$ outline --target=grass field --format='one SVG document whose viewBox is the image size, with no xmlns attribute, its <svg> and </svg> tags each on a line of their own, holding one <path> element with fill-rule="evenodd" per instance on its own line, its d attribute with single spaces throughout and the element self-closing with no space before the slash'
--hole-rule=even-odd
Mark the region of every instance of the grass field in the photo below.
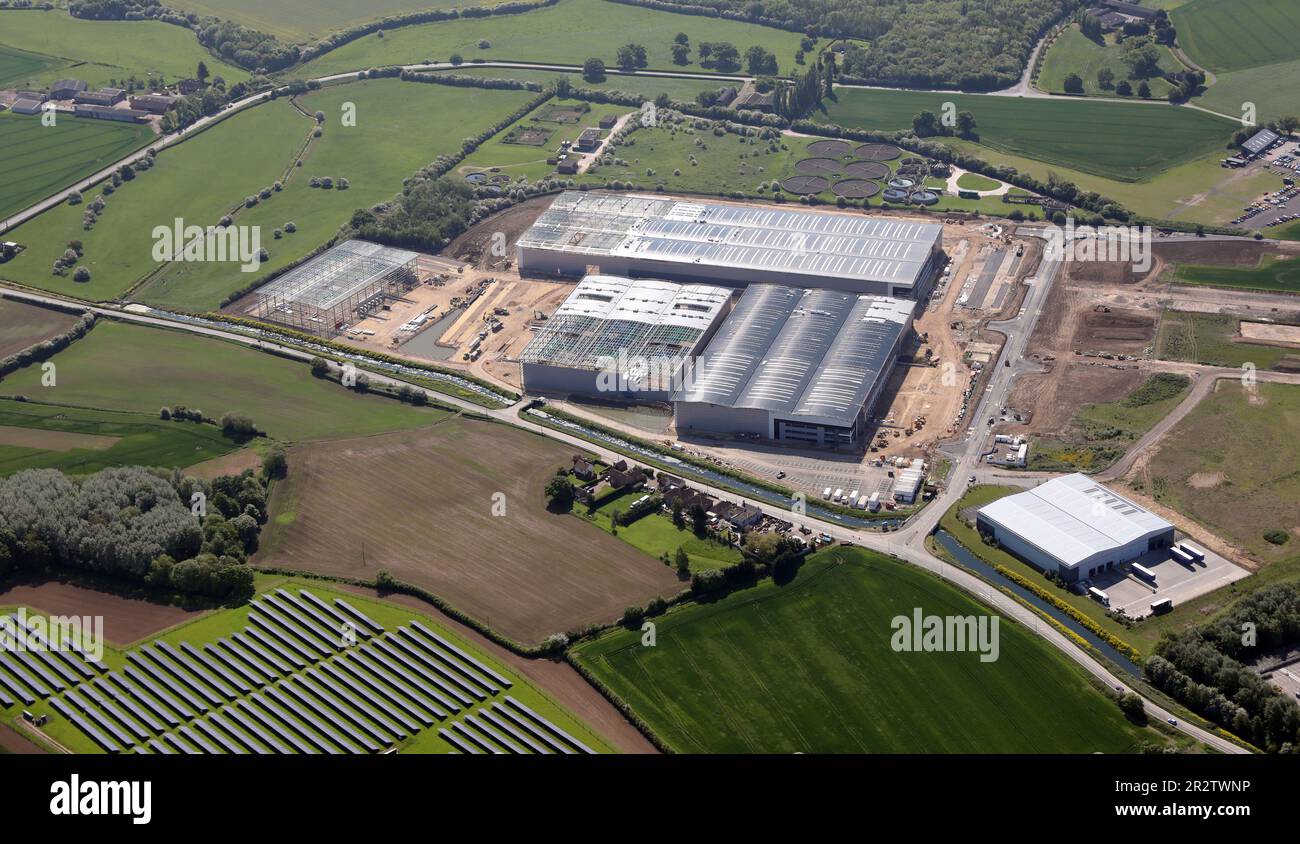
<svg viewBox="0 0 1300 844">
<path fill-rule="evenodd" d="M 529 61 L 581 66 L 588 57 L 601 57 L 608 66 L 614 66 L 618 47 L 632 41 L 646 47 L 649 69 L 708 71 L 697 63 L 694 45 L 703 42 L 731 42 L 743 55 L 750 46 L 761 46 L 776 54 L 779 72 L 786 75 L 796 68 L 794 58 L 802 35 L 755 24 L 708 17 L 681 15 L 597 0 L 561 0 L 554 6 L 521 14 L 429 23 L 389 31 L 382 37 L 369 35 L 332 51 L 294 71 L 296 75 L 313 77 L 370 67 L 446 60 L 458 52 L 468 64 L 475 59 Z M 671 61 L 671 45 L 676 32 L 686 32 L 692 45 L 690 64 L 678 66 Z M 492 45 L 485 50 L 477 45 L 484 38 Z"/>
<path fill-rule="evenodd" d="M 1247 268 L 1181 264 L 1175 265 L 1172 278 L 1172 282 L 1215 287 L 1248 289 L 1272 292 L 1300 292 L 1300 258 L 1282 259 L 1265 258 L 1258 267 Z"/>
<path fill-rule="evenodd" d="M 979 191 L 989 191 L 997 189 L 1001 184 L 995 180 L 972 172 L 965 172 L 957 179 L 957 185 L 960 189 Z"/>
<path fill-rule="evenodd" d="M 1128 448 L 1180 403 L 1190 388 L 1190 381 L 1183 375 L 1157 374 L 1151 376 L 1129 395 L 1117 401 L 1084 405 L 1071 420 L 1064 433 L 1056 437 L 1038 437 L 1031 443 L 1027 469 L 1034 470 L 1095 472 L 1102 470 L 1121 457 Z"/>
<path fill-rule="evenodd" d="M 46 72 L 65 66 L 65 62 L 53 57 L 0 45 L 0 87 L 18 86 L 29 80 L 43 78 Z"/>
<path fill-rule="evenodd" d="M 0 181 L 0 218 L 29 206 L 62 188 L 108 165 L 152 140 L 155 135 L 149 126 L 130 124 L 60 115 L 53 126 L 43 126 L 40 116 L 18 115 L 0 112 L 0 148 L 4 149 L 3 177 Z"/>
<path fill-rule="evenodd" d="M 656 512 L 643 517 L 629 525 L 618 526 L 616 535 L 623 541 L 660 560 L 666 553 L 673 566 L 678 548 L 684 549 L 689 556 L 691 572 L 722 568 L 741 562 L 744 557 L 739 550 L 712 540 L 697 538 L 690 529 L 678 529 L 673 523 L 670 516 Z M 645 493 L 633 492 L 615 498 L 603 504 L 589 516 L 584 505 L 576 504 L 574 512 L 576 516 L 608 532 L 613 528 L 613 511 L 626 512 L 632 503 Z"/>
<path fill-rule="evenodd" d="M 954 94 L 838 88 L 824 118 L 843 126 L 888 131 L 910 129 L 914 115 L 925 109 L 939 115 L 945 102 L 953 102 L 959 111 L 969 111 L 976 117 L 979 145 L 1120 181 L 1137 182 L 1221 148 L 1237 124 L 1202 112 L 1156 104 L 1135 104 L 1072 99 L 1054 100 Z"/>
<path fill-rule="evenodd" d="M 0 358 L 6 357 L 68 330 L 78 319 L 75 314 L 8 299 L 0 299 Z"/>
<path fill-rule="evenodd" d="M 1259 382 L 1253 395 L 1236 379 L 1218 380 L 1214 391 L 1171 430 L 1150 462 L 1142 491 L 1267 562 L 1295 556 L 1300 548 L 1300 459 L 1300 441 L 1295 434 L 1300 428 L 1300 386 Z M 1292 537 L 1284 546 L 1276 546 L 1263 540 L 1263 533 L 1272 529 L 1288 531 Z"/>
<path fill-rule="evenodd" d="M 520 643 L 537 644 L 549 635 L 613 620 L 629 605 L 642 605 L 658 595 L 671 596 L 683 589 L 672 568 L 592 526 L 577 525 L 571 516 L 546 511 L 543 489 L 557 467 L 571 462 L 572 449 L 543 437 L 499 424 L 457 417 L 422 432 L 311 445 L 289 449 L 289 478 L 276 485 L 270 507 L 271 521 L 263 533 L 256 563 L 372 580 L 382 568 L 398 579 L 424 588 Z"/>
<path fill-rule="evenodd" d="M 1255 343 L 1240 342 L 1240 316 L 1172 311 L 1166 311 L 1162 314 L 1157 336 L 1156 356 L 1163 359 L 1232 367 L 1238 367 L 1251 362 L 1258 370 L 1269 370 L 1282 358 L 1300 356 L 1300 350 Z"/>
<path fill-rule="evenodd" d="M 969 652 L 896 653 L 891 647 L 891 618 L 921 609 L 926 615 L 982 616 L 986 611 L 967 596 L 926 574 L 865 550 L 839 548 L 821 552 L 804 565 L 792 582 L 779 587 L 769 580 L 708 605 L 691 604 L 657 619 L 656 647 L 641 647 L 639 631 L 618 631 L 576 648 L 575 657 L 618 695 L 674 749 L 683 752 L 805 752 L 916 753 L 1133 752 L 1142 741 L 1160 741 L 1159 733 L 1132 725 L 1071 663 L 1012 621 L 1001 619 L 999 659 L 986 664 Z"/>
<path fill-rule="evenodd" d="M 1195 102 L 1199 105 L 1229 115 L 1241 115 L 1245 103 L 1254 103 L 1257 122 L 1262 124 L 1286 116 L 1300 115 L 1300 91 L 1295 84 L 1279 84 L 1279 80 L 1300 80 L 1300 58 L 1288 61 L 1216 74 L 1216 81 Z"/>
<path fill-rule="evenodd" d="M 1093 41 L 1082 34 L 1077 27 L 1071 26 L 1057 38 L 1043 58 L 1043 62 L 1036 84 L 1039 89 L 1050 93 L 1065 94 L 1065 78 L 1071 73 L 1077 73 L 1083 81 L 1084 93 L 1089 96 L 1119 97 L 1114 90 L 1114 84 L 1122 80 L 1129 80 L 1134 92 L 1131 98 L 1137 99 L 1136 90 L 1142 80 L 1130 77 L 1128 68 L 1123 59 L 1123 48 L 1118 45 L 1113 35 L 1107 36 L 1104 45 Z M 1163 73 L 1182 70 L 1182 66 L 1165 45 L 1157 45 L 1160 55 L 1159 67 Z M 1172 86 L 1158 74 L 1147 79 L 1153 99 L 1165 98 Z M 1110 89 L 1102 89 L 1097 82 L 1097 71 L 1108 68 L 1115 76 Z"/>
<path fill-rule="evenodd" d="M 194 33 L 184 28 L 156 21 L 98 21 L 72 18 L 66 11 L 0 10 L 0 46 L 40 54 L 41 66 L 28 69 L 0 57 L 0 82 L 6 87 L 41 87 L 61 78 L 73 77 L 85 80 L 93 88 L 133 78 L 142 84 L 151 78 L 161 78 L 169 82 L 193 76 L 200 60 L 205 63 L 213 76 L 220 76 L 230 83 L 249 79 L 247 72 L 214 56 L 200 45 Z M 9 79 L 2 79 L 6 66 L 12 67 Z"/>
<path fill-rule="evenodd" d="M 497 0 L 366 0 L 365 4 L 351 0 L 178 0 L 170 6 L 179 10 L 233 21 L 291 42 L 307 42 L 356 25 L 408 12 L 436 9 L 467 8 L 477 6 L 496 5 Z"/>
<path fill-rule="evenodd" d="M 156 165 L 106 198 L 107 207 L 91 232 L 83 230 L 84 205 L 61 205 L 5 234 L 28 247 L 18 257 L 0 267 L 0 277 L 82 299 L 105 300 L 119 297 L 156 266 L 152 256 L 154 226 L 171 226 L 177 217 L 189 225 L 213 225 L 246 197 L 280 179 L 310 131 L 310 122 L 283 100 L 245 110 L 157 156 Z M 51 274 L 51 265 L 72 239 L 84 242 L 83 264 L 91 270 L 91 281 L 83 283 Z M 230 263 L 218 266 L 233 288 L 247 283 L 250 277 Z M 87 203 L 97 194 L 90 191 L 85 197 Z"/>
<path fill-rule="evenodd" d="M 384 638 L 390 642 L 395 630 L 415 620 L 511 683 L 484 702 L 466 697 L 453 716 L 436 719 L 433 725 L 411 732 L 394 744 L 403 753 L 449 753 L 453 747 L 439 736 L 439 729 L 469 714 L 481 714 L 486 703 L 503 700 L 508 694 L 596 752 L 614 752 L 609 744 L 527 678 L 473 644 L 435 618 L 410 607 L 331 588 L 328 584 L 315 581 L 306 582 L 275 576 L 259 576 L 258 588 L 269 592 L 281 587 L 296 595 L 303 589 L 330 605 L 339 597 L 389 631 Z M 154 642 L 164 642 L 178 650 L 183 641 L 200 648 L 250 627 L 248 606 L 209 613 L 173 627 L 130 648 L 154 652 Z M 307 673 L 305 669 L 292 669 L 283 678 L 273 674 L 265 688 L 245 692 L 225 684 L 229 697 L 208 680 L 222 702 L 219 708 L 195 695 L 202 705 L 180 721 L 191 726 L 218 708 L 225 713 L 234 701 L 277 699 L 265 690 L 272 689 L 284 700 L 294 700 L 286 692 L 287 684 L 297 683 Z M 49 714 L 50 719 L 43 729 L 54 740 L 77 753 L 102 753 L 97 745 L 43 699 L 27 708 L 20 703 L 0 710 L 7 720 L 17 720 L 18 710 L 26 708 L 38 715 Z M 337 666 L 340 656 L 333 653 L 313 663 L 319 683 L 345 712 L 366 713 L 375 710 L 319 668 L 320 663 Z M 128 663 L 125 650 L 106 644 L 103 660 L 117 677 Z M 295 702 L 294 706 L 282 707 L 301 725 L 322 720 Z M 77 695 L 103 717 L 109 711 L 90 701 L 82 686 L 77 687 Z M 418 691 L 426 696 L 438 690 L 426 679 L 421 679 Z M 396 709 L 384 706 L 382 714 L 385 723 L 397 722 Z M 131 719 L 152 736 L 162 735 L 138 718 Z M 223 722 L 245 732 L 237 720 L 226 715 Z M 358 648 L 371 652 L 366 638 L 358 636 Z M 324 736 L 343 732 L 329 727 Z M 394 682 L 392 687 L 405 692 L 404 687 Z M 298 730 L 305 736 L 313 735 L 310 731 Z"/>
<path fill-rule="evenodd" d="M 1234 0 L 1195 0 L 1171 11 L 1171 19 L 1177 29 L 1179 42 L 1192 60 L 1201 66 L 1217 72 L 1237 70 L 1300 58 L 1300 5 L 1294 0 L 1253 0 L 1246 4 Z"/>
<path fill-rule="evenodd" d="M 0 476 L 31 468 L 56 468 L 70 474 L 87 474 L 113 466 L 135 465 L 183 468 L 233 451 L 240 446 L 214 426 L 185 422 L 159 420 L 156 414 L 112 412 L 34 403 L 46 396 L 34 393 L 26 403 L 0 399 Z"/>
<path fill-rule="evenodd" d="M 235 216 L 236 224 L 261 227 L 262 244 L 270 256 L 258 273 L 274 272 L 296 261 L 335 235 L 355 210 L 389 200 L 401 190 L 403 180 L 442 154 L 457 152 L 463 138 L 479 133 L 529 101 L 535 94 L 517 91 L 489 91 L 379 79 L 325 88 L 302 97 L 302 107 L 309 115 L 318 110 L 327 114 L 323 137 L 311 143 L 302 168 L 288 167 L 312 124 L 285 101 L 258 107 L 255 111 L 272 110 L 255 121 L 269 126 L 276 143 L 266 149 L 265 173 L 261 186 L 269 184 L 290 168 L 291 176 L 283 191 Z M 174 262 L 149 280 L 133 298 L 153 305 L 191 310 L 213 310 L 228 293 L 248 283 L 255 276 L 233 271 L 225 264 Z M 310 188 L 312 176 L 345 177 L 351 185 L 346 191 Z M 345 102 L 356 106 L 356 127 L 340 125 Z M 272 231 L 293 220 L 298 231 L 275 241 Z M 152 266 L 146 255 L 132 267 L 138 278 Z M 223 137 L 230 139 L 258 127 L 229 127 Z M 221 200 L 237 202 L 246 192 L 222 191 Z"/>
<path fill-rule="evenodd" d="M 308 366 L 222 341 L 201 338 L 173 331 L 102 321 L 88 335 L 52 358 L 57 367 L 57 387 L 42 387 L 40 367 L 30 366 L 0 380 L 0 390 L 57 403 L 110 410 L 155 413 L 162 407 L 182 404 L 215 419 L 227 412 L 245 412 L 273 438 L 296 441 L 366 435 L 430 425 L 446 417 L 446 411 L 429 408 L 414 408 L 386 398 L 363 395 L 311 376 Z"/>
</svg>

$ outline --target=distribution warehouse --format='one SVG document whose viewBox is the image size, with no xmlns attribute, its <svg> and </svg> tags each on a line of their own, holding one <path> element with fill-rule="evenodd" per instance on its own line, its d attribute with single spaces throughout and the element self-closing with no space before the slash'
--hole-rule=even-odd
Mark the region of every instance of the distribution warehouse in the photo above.
<svg viewBox="0 0 1300 844">
<path fill-rule="evenodd" d="M 1174 525 L 1117 495 L 1086 476 L 1078 473 L 1049 480 L 1029 491 L 1005 497 L 982 507 L 977 513 L 977 527 L 982 534 L 993 537 L 1000 546 L 1046 572 L 1059 574 L 1065 582 L 1076 582 L 1136 560 L 1157 549 L 1168 549 L 1174 542 Z"/>
<path fill-rule="evenodd" d="M 523 352 L 520 359 L 527 391 L 617 395 L 651 401 L 667 401 L 673 396 L 685 362 L 703 348 L 726 311 L 732 293 L 731 289 L 698 284 L 684 285 L 661 280 L 592 275 L 582 280 Z"/>
<path fill-rule="evenodd" d="M 944 262 L 941 225 L 892 218 L 763 206 L 711 203 L 652 196 L 564 191 L 516 242 L 519 272 L 530 275 L 584 277 L 596 266 L 601 274 L 734 286 L 765 283 L 921 299 Z"/>
<path fill-rule="evenodd" d="M 910 329 L 915 302 L 879 296 L 857 295 L 836 290 L 812 290 L 758 283 L 748 287 L 695 366 L 690 378 L 674 400 L 677 431 L 684 434 L 694 431 L 757 435 L 765 438 L 831 446 L 852 444 L 859 438 L 894 365 L 898 353 Z"/>
</svg>

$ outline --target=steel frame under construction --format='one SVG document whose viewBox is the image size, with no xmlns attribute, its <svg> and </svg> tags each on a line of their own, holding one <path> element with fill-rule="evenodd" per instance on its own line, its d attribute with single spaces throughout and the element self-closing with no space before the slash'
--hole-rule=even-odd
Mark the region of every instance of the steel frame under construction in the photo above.
<svg viewBox="0 0 1300 844">
<path fill-rule="evenodd" d="M 418 253 L 358 240 L 348 240 L 311 259 L 258 290 L 256 312 L 258 319 L 283 325 L 321 337 L 332 337 L 348 324 L 379 308 L 387 298 L 399 296 L 418 283 L 417 267 Z"/>
</svg>

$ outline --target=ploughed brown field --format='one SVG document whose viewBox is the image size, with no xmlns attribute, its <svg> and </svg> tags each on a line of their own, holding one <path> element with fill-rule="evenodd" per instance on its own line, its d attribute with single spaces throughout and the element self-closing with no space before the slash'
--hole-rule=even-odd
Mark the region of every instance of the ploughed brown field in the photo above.
<svg viewBox="0 0 1300 844">
<path fill-rule="evenodd" d="M 12 300 L 0 299 L 0 358 L 12 355 L 70 329 L 78 318 L 74 314 Z"/>
<path fill-rule="evenodd" d="M 115 646 L 123 647 L 155 635 L 179 624 L 202 616 L 206 611 L 187 610 L 179 607 L 106 593 L 68 583 L 47 581 L 40 583 L 26 583 L 9 586 L 0 592 L 0 607 L 27 607 L 44 614 L 60 616 L 98 616 L 103 618 L 104 638 Z"/>
<path fill-rule="evenodd" d="M 268 524 L 253 564 L 367 579 L 386 569 L 399 580 L 419 585 L 517 641 L 534 644 L 548 636 L 615 619 L 628 606 L 683 589 L 672 568 L 596 528 L 546 510 L 543 489 L 557 467 L 570 463 L 572 451 L 540 436 L 501 424 L 456 417 L 422 430 L 295 446 L 288 451 L 289 476 L 274 487 Z M 495 493 L 503 493 L 505 515 L 493 515 Z"/>
</svg>

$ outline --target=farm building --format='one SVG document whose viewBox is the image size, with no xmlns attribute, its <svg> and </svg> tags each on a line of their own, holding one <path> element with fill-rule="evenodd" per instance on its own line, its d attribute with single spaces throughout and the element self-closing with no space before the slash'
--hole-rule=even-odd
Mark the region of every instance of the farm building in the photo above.
<svg viewBox="0 0 1300 844">
<path fill-rule="evenodd" d="M 86 91 L 76 94 L 73 99 L 74 103 L 79 104 L 106 106 L 112 106 L 125 100 L 126 93 L 123 89 L 113 88 L 102 88 L 96 91 Z"/>
<path fill-rule="evenodd" d="M 123 122 L 145 122 L 150 116 L 149 112 L 131 108 L 115 108 L 110 106 L 77 104 L 74 109 L 75 116 L 96 119 L 112 120 Z"/>
<path fill-rule="evenodd" d="M 737 434 L 818 445 L 846 445 L 859 440 L 875 403 L 888 380 L 911 325 L 914 301 L 829 290 L 810 290 L 757 283 L 747 289 L 694 368 L 689 384 L 674 398 L 678 433 L 694 431 Z"/>
<path fill-rule="evenodd" d="M 657 280 L 594 275 L 584 278 L 521 354 L 522 376 L 526 392 L 632 397 L 650 401 L 668 401 L 678 386 L 684 365 L 707 343 L 725 313 L 732 290 L 704 285 L 685 285 Z"/>
<path fill-rule="evenodd" d="M 42 110 L 43 102 L 33 99 L 18 99 L 11 105 L 11 111 L 16 114 L 33 115 L 39 114 Z"/>
<path fill-rule="evenodd" d="M 331 337 L 346 325 L 381 307 L 388 297 L 398 296 L 418 283 L 416 271 L 418 253 L 357 240 L 348 240 L 296 267 L 257 290 L 256 318 L 281 324 L 322 337 Z"/>
<path fill-rule="evenodd" d="M 574 144 L 575 148 L 581 151 L 591 151 L 596 149 L 600 143 L 600 130 L 596 128 L 588 128 L 583 130 Z"/>
<path fill-rule="evenodd" d="M 55 82 L 51 87 L 51 93 L 50 95 L 52 99 L 71 99 L 78 94 L 87 90 L 88 86 L 85 81 L 77 79 L 63 79 Z"/>
<path fill-rule="evenodd" d="M 1002 498 L 979 509 L 976 520 L 978 531 L 995 539 L 1001 547 L 1049 574 L 1056 573 L 1068 583 L 1088 578 L 1174 544 L 1174 525 L 1111 491 L 1085 475 L 1077 473 L 1050 480 L 1031 490 Z"/>
<path fill-rule="evenodd" d="M 177 97 L 166 95 L 135 95 L 130 98 L 130 104 L 132 108 L 141 110 L 156 114 L 163 114 L 174 107 Z"/>
<path fill-rule="evenodd" d="M 943 262 L 942 225 L 862 215 L 734 204 L 709 203 L 644 195 L 565 191 L 516 242 L 518 266 L 524 274 L 582 277 L 593 264 L 604 274 L 734 286 L 762 283 L 834 289 L 852 293 L 902 297 L 922 297 Z"/>
</svg>

